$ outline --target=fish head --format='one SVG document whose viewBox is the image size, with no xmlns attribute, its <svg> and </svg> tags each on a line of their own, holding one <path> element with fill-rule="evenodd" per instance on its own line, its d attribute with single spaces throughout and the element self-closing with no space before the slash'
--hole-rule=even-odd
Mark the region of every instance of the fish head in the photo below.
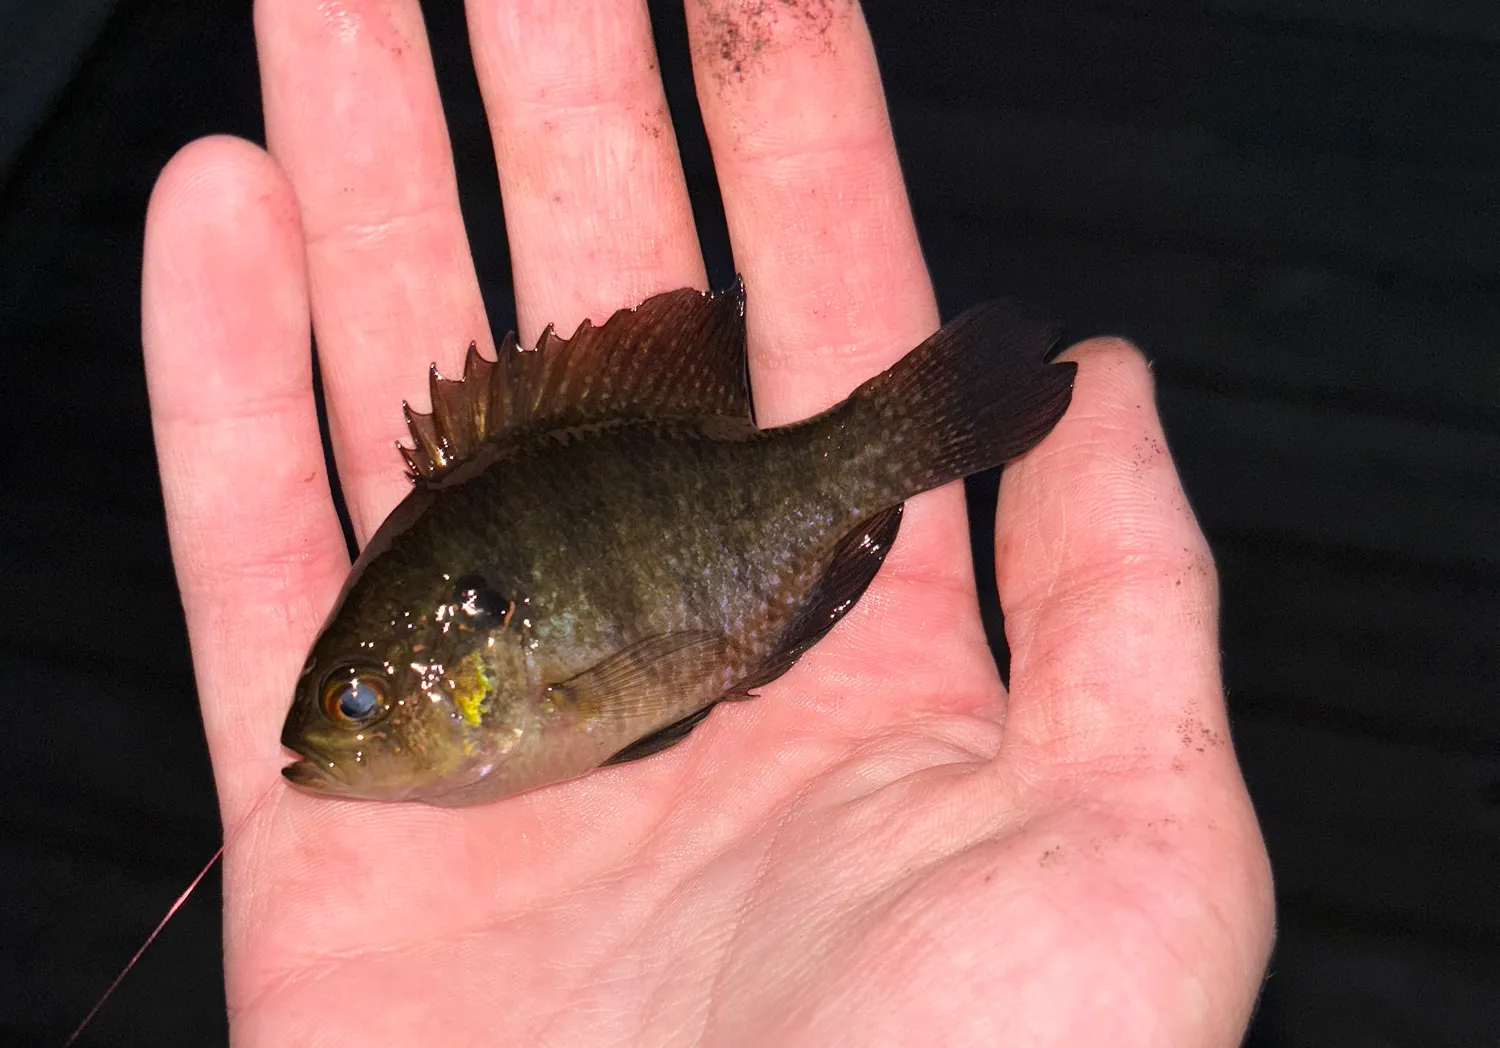
<svg viewBox="0 0 1500 1048">
<path fill-rule="evenodd" d="M 293 786 L 314 794 L 368 800 L 436 802 L 444 794 L 464 789 L 488 777 L 525 735 L 527 663 L 524 633 L 514 603 L 500 597 L 478 576 L 435 571 L 430 585 L 383 586 L 367 575 L 348 588 L 316 642 L 297 683 L 281 742 L 302 759 L 282 769 Z"/>
</svg>

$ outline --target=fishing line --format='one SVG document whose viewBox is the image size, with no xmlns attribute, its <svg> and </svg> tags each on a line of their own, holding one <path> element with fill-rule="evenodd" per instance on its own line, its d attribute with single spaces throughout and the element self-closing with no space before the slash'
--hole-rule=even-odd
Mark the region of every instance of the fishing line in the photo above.
<svg viewBox="0 0 1500 1048">
<path fill-rule="evenodd" d="M 276 782 L 264 792 L 231 832 L 227 834 L 214 854 L 169 907 L 160 920 L 60 1048 L 71 1048 L 156 939 L 232 843 L 237 840 L 267 800 L 280 786 Z"/>
</svg>

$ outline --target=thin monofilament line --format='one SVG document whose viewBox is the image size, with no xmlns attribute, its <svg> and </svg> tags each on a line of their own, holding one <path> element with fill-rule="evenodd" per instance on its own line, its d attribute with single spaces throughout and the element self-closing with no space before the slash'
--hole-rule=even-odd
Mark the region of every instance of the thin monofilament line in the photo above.
<svg viewBox="0 0 1500 1048">
<path fill-rule="evenodd" d="M 170 906 L 157 924 L 63 1044 L 61 1048 L 71 1048 L 156 939 L 224 853 L 229 844 L 238 837 L 279 784 L 273 784 L 261 796 L 198 873 Z"/>
</svg>

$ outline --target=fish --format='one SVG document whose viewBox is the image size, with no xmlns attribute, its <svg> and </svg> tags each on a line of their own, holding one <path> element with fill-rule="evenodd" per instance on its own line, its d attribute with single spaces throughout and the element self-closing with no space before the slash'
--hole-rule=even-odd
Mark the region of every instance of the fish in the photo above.
<svg viewBox="0 0 1500 1048">
<path fill-rule="evenodd" d="M 492 361 L 470 346 L 461 379 L 429 372 L 430 414 L 402 405 L 413 446 L 400 446 L 413 485 L 358 556 L 298 678 L 280 741 L 299 759 L 283 768 L 285 781 L 315 796 L 459 807 L 483 804 L 656 754 L 682 741 L 720 702 L 745 700 L 787 671 L 854 606 L 876 575 L 897 536 L 907 498 L 1012 460 L 1039 444 L 1069 408 L 1077 365 L 1048 360 L 1061 335 L 1057 326 L 1013 302 L 998 299 L 969 309 L 830 409 L 796 424 L 761 429 L 755 422 L 747 368 L 744 284 L 721 291 L 671 290 L 561 338 L 550 325 L 530 349 L 507 335 Z"/>
</svg>

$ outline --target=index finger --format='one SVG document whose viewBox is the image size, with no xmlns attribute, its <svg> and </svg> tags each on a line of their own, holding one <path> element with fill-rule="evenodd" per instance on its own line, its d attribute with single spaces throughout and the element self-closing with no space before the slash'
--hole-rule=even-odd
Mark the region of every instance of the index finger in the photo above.
<svg viewBox="0 0 1500 1048">
<path fill-rule="evenodd" d="M 355 0 L 334 4 L 287 0 L 259 0 L 255 6 L 257 53 L 261 67 L 268 146 L 295 189 L 305 233 L 310 302 L 341 485 L 361 542 L 410 487 L 393 444 L 405 434 L 399 409 L 402 395 L 418 388 L 430 361 L 453 373 L 471 341 L 488 349 L 491 336 L 462 218 L 450 144 L 420 9 L 415 0 Z"/>
<path fill-rule="evenodd" d="M 343 536 L 331 503 L 313 398 L 302 234 L 290 185 L 270 157 L 244 141 L 212 137 L 185 147 L 161 174 L 147 213 L 142 291 L 143 343 L 154 430 L 173 557 L 189 631 L 204 720 L 226 824 L 235 825 L 253 797 L 276 781 L 283 762 L 277 731 L 306 643 L 349 569 Z"/>
</svg>

